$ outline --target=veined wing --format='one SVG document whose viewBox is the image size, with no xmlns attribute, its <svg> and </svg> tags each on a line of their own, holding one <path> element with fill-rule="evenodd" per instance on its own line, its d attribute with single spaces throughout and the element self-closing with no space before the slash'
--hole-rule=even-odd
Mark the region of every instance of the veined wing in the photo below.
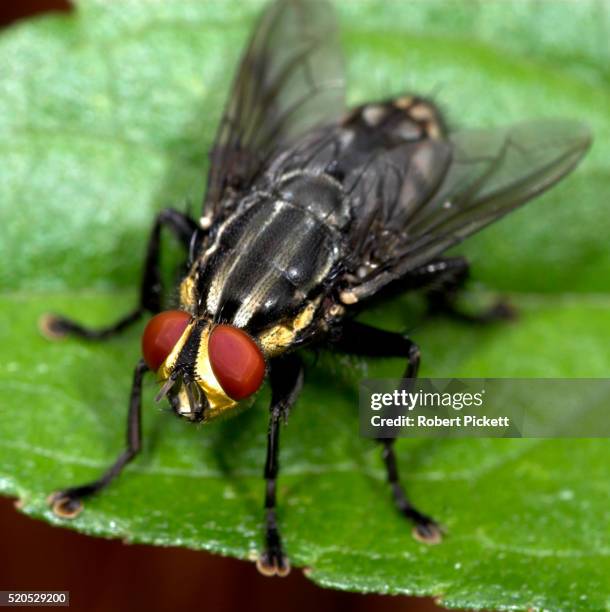
<svg viewBox="0 0 610 612">
<path fill-rule="evenodd" d="M 230 208 L 235 196 L 247 188 L 263 168 L 274 152 L 294 141 L 316 126 L 334 122 L 345 112 L 343 66 L 332 8 L 323 0 L 279 0 L 271 5 L 262 15 L 242 59 L 211 153 L 211 164 L 203 213 L 209 220 L 225 207 Z"/>
</svg>

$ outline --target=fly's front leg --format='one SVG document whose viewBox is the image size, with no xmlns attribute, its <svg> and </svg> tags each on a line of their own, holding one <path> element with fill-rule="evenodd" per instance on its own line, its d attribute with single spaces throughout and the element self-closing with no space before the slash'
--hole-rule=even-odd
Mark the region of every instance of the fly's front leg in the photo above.
<svg viewBox="0 0 610 612">
<path fill-rule="evenodd" d="M 48 499 L 54 513 L 61 518 L 75 518 L 82 510 L 82 500 L 98 492 L 107 486 L 137 454 L 141 447 L 141 402 L 142 380 L 144 375 L 149 369 L 142 359 L 135 368 L 128 414 L 127 431 L 127 443 L 126 448 L 119 456 L 111 467 L 97 480 L 84 484 L 64 489 L 54 493 Z"/>
<path fill-rule="evenodd" d="M 98 329 L 87 328 L 72 320 L 53 314 L 47 314 L 42 317 L 40 323 L 41 330 L 48 338 L 59 338 L 69 334 L 88 339 L 106 339 L 121 332 L 134 323 L 147 311 L 155 314 L 161 310 L 161 283 L 159 266 L 160 262 L 160 233 L 163 226 L 169 228 L 182 244 L 188 248 L 192 236 L 196 229 L 196 223 L 185 215 L 173 209 L 165 209 L 158 214 L 149 238 L 140 291 L 139 306 L 110 326 Z"/>
<path fill-rule="evenodd" d="M 467 313 L 459 309 L 456 304 L 457 295 L 469 277 L 470 265 L 465 257 L 450 257 L 433 261 L 408 273 L 399 283 L 406 289 L 417 289 L 422 288 L 426 290 L 430 312 L 447 314 L 457 319 L 473 323 L 490 323 L 501 320 L 510 320 L 516 318 L 516 310 L 507 301 L 500 299 L 487 309 L 479 313 Z"/>
<path fill-rule="evenodd" d="M 276 512 L 276 481 L 279 469 L 279 430 L 282 419 L 286 421 L 289 410 L 295 402 L 302 386 L 303 380 L 303 370 L 301 361 L 294 353 L 287 356 L 273 360 L 270 364 L 270 381 L 272 396 L 271 400 L 269 424 L 267 438 L 267 453 L 264 471 L 264 477 L 266 481 L 265 498 L 265 548 L 258 558 L 257 567 L 262 574 L 269 576 L 276 575 L 282 577 L 286 576 L 290 570 L 290 565 L 287 557 L 284 552 L 278 526 Z"/>
<path fill-rule="evenodd" d="M 341 335 L 334 345 L 337 349 L 348 353 L 366 356 L 389 357 L 407 357 L 407 364 L 403 377 L 412 381 L 417 377 L 420 360 L 420 353 L 418 345 L 408 338 L 398 333 L 385 331 L 354 321 L 347 321 L 344 325 Z M 383 446 L 382 456 L 386 469 L 388 482 L 391 487 L 394 500 L 399 511 L 414 524 L 413 534 L 416 539 L 429 544 L 435 544 L 440 542 L 442 538 L 442 531 L 440 526 L 430 517 L 422 513 L 410 502 L 400 481 L 394 448 L 395 438 L 378 439 Z"/>
</svg>

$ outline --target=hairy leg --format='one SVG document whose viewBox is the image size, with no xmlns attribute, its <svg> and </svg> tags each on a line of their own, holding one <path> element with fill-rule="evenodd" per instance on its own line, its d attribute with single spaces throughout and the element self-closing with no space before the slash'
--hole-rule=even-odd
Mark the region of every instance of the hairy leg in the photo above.
<svg viewBox="0 0 610 612">
<path fill-rule="evenodd" d="M 276 481 L 279 470 L 279 430 L 282 419 L 286 419 L 290 409 L 295 402 L 302 386 L 303 380 L 303 370 L 301 361 L 294 353 L 274 360 L 270 364 L 270 381 L 272 394 L 267 442 L 267 453 L 264 471 L 264 477 L 266 481 L 265 496 L 265 548 L 257 562 L 257 567 L 262 574 L 269 576 L 275 575 L 283 577 L 290 572 L 290 565 L 287 557 L 284 552 L 277 522 L 276 509 Z"/>
<path fill-rule="evenodd" d="M 417 377 L 420 360 L 420 353 L 418 345 L 408 338 L 398 333 L 381 330 L 355 321 L 348 321 L 344 326 L 343 331 L 335 345 L 337 349 L 349 353 L 367 356 L 405 357 L 408 361 L 402 378 L 412 380 Z M 413 534 L 416 539 L 431 544 L 439 543 L 442 538 L 442 532 L 440 526 L 430 517 L 420 512 L 410 501 L 401 483 L 397 466 L 394 448 L 395 438 L 385 438 L 377 440 L 383 445 L 382 456 L 386 467 L 387 479 L 391 487 L 394 500 L 398 511 L 414 524 Z"/>
<path fill-rule="evenodd" d="M 135 367 L 127 421 L 126 447 L 117 458 L 115 462 L 109 467 L 99 479 L 80 485 L 67 488 L 54 493 L 48 499 L 54 513 L 61 518 L 73 518 L 81 512 L 83 507 L 82 500 L 101 491 L 120 474 L 123 468 L 137 455 L 141 447 L 141 404 L 142 380 L 145 373 L 150 370 L 141 359 Z"/>
</svg>

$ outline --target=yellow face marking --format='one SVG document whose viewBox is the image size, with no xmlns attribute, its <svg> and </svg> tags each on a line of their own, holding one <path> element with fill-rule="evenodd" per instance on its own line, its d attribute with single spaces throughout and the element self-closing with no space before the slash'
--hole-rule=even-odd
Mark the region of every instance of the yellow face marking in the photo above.
<svg viewBox="0 0 610 612">
<path fill-rule="evenodd" d="M 208 341 L 212 325 L 208 325 L 202 330 L 195 367 L 195 381 L 205 395 L 209 404 L 204 413 L 204 421 L 210 421 L 224 412 L 237 406 L 238 402 L 227 396 L 213 373 L 208 354 Z M 179 355 L 190 335 L 196 322 L 194 321 L 188 325 L 173 349 L 157 372 L 158 381 L 163 382 L 169 378 L 175 367 Z M 183 416 L 188 416 L 191 412 L 189 400 L 183 387 L 178 393 L 179 413 Z"/>
<path fill-rule="evenodd" d="M 180 338 L 166 359 L 162 364 L 157 372 L 157 378 L 159 382 L 163 382 L 167 380 L 171 374 L 176 364 L 179 355 L 189 337 L 194 326 L 195 322 L 194 321 L 188 324 Z"/>
<path fill-rule="evenodd" d="M 211 327 L 210 325 L 202 331 L 196 363 L 195 369 L 196 381 L 198 385 L 206 395 L 209 406 L 205 412 L 205 422 L 214 419 L 223 413 L 237 406 L 238 402 L 229 397 L 224 391 L 215 376 L 209 359 L 208 344 Z"/>
</svg>

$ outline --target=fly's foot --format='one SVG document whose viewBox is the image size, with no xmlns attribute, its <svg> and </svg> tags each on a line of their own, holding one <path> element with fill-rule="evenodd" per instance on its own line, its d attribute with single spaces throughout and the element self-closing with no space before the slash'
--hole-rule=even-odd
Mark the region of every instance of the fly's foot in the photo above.
<svg viewBox="0 0 610 612">
<path fill-rule="evenodd" d="M 288 558 L 283 552 L 281 547 L 267 547 L 259 556 L 256 562 L 256 566 L 259 572 L 265 576 L 270 577 L 272 576 L 285 577 L 289 574 L 291 568 Z"/>
<path fill-rule="evenodd" d="M 413 537 L 420 542 L 431 545 L 439 544 L 442 540 L 444 531 L 442 527 L 432 518 L 420 512 L 410 505 L 402 505 L 400 509 L 405 517 L 414 524 L 412 532 Z"/>
<path fill-rule="evenodd" d="M 432 519 L 421 514 L 421 518 L 417 520 L 412 532 L 413 537 L 420 542 L 430 545 L 439 544 L 443 538 L 443 531 L 440 525 L 438 524 Z"/>
<path fill-rule="evenodd" d="M 63 338 L 68 335 L 71 329 L 66 320 L 59 316 L 48 313 L 45 313 L 39 318 L 38 325 L 41 332 L 46 338 L 53 340 L 58 340 Z"/>
<path fill-rule="evenodd" d="M 288 558 L 283 552 L 281 540 L 279 533 L 275 525 L 271 526 L 268 525 L 266 536 L 266 546 L 263 552 L 259 556 L 256 563 L 257 568 L 260 573 L 266 576 L 275 576 L 284 577 L 288 575 L 290 571 L 290 564 Z M 271 519 L 275 524 L 275 515 L 271 511 L 270 515 L 267 520 Z"/>
<path fill-rule="evenodd" d="M 71 494 L 69 490 L 54 492 L 47 499 L 48 504 L 50 505 L 53 512 L 57 517 L 64 519 L 72 519 L 76 517 L 82 512 L 84 506 L 80 497 Z"/>
</svg>

